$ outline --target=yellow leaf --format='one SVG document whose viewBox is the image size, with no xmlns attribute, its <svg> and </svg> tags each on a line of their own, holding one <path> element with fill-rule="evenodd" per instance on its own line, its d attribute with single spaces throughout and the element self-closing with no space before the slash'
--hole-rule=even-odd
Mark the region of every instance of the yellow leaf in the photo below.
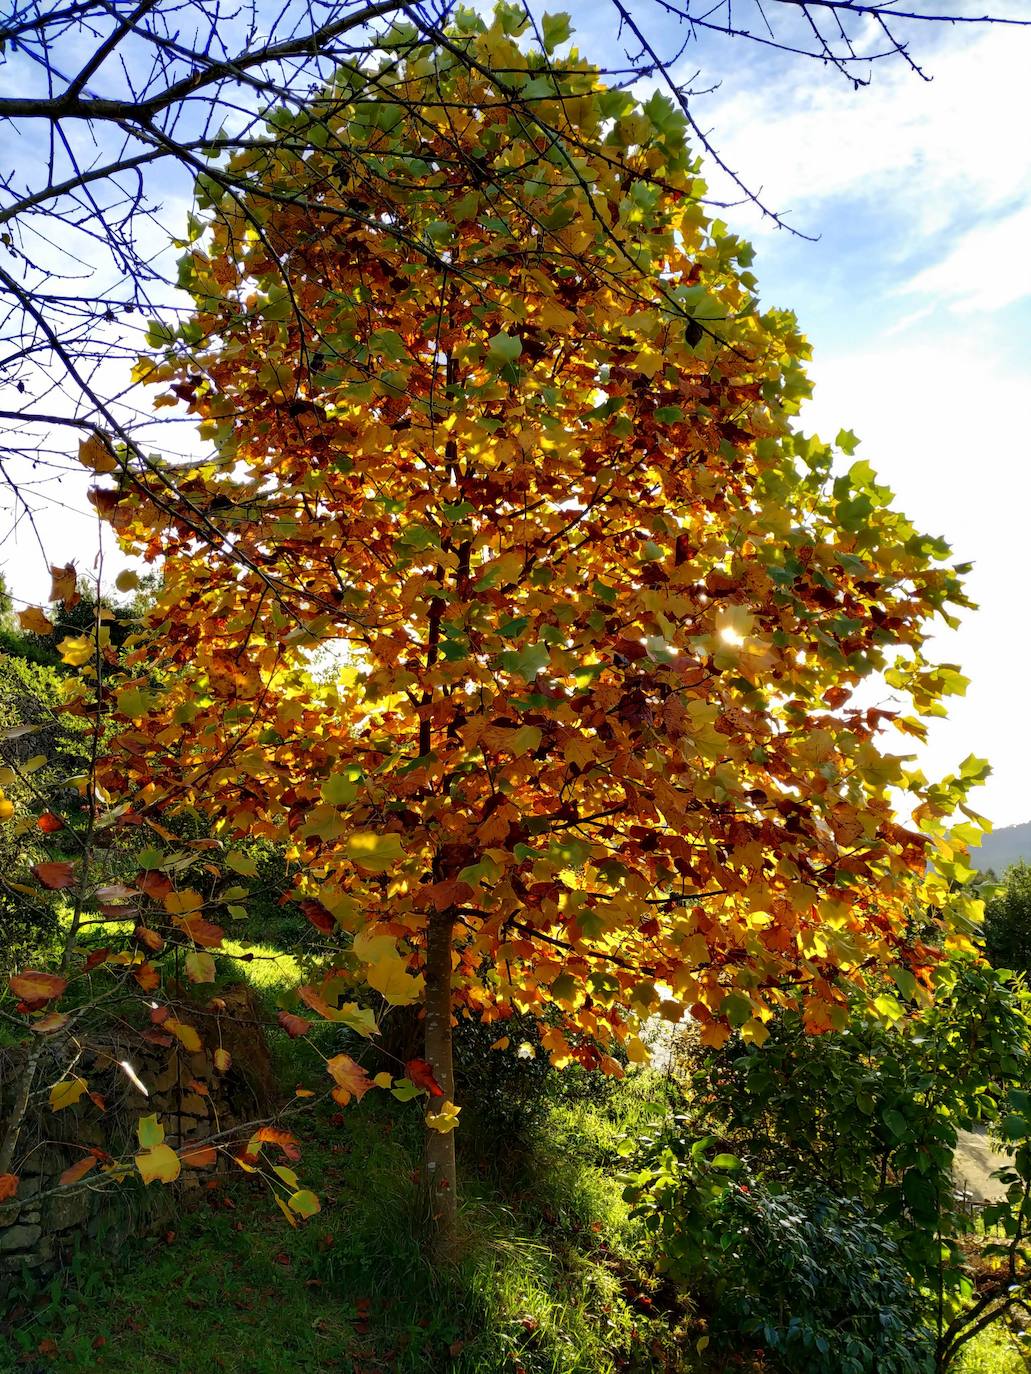
<svg viewBox="0 0 1031 1374">
<path fill-rule="evenodd" d="M 346 1054 L 338 1054 L 327 1061 L 327 1069 L 337 1086 L 332 1092 L 334 1099 L 342 1105 L 346 1105 L 352 1096 L 359 1102 L 371 1086 L 373 1082 L 362 1067 Z"/>
<path fill-rule="evenodd" d="M 292 1228 L 297 1229 L 299 1224 L 295 1215 L 279 1195 L 275 1194 L 275 1200 L 281 1211 L 284 1215 Z"/>
<path fill-rule="evenodd" d="M 637 1035 L 631 1035 L 626 1042 L 627 1055 L 629 1062 L 637 1064 L 644 1064 L 649 1062 L 650 1056 L 649 1052 L 643 1041 Z"/>
<path fill-rule="evenodd" d="M 80 1077 L 74 1077 L 54 1084 L 50 1091 L 50 1106 L 55 1111 L 61 1110 L 77 1102 L 81 1096 L 88 1091 L 88 1083 Z"/>
<path fill-rule="evenodd" d="M 740 1027 L 740 1034 L 743 1040 L 753 1043 L 758 1047 L 762 1046 L 769 1037 L 770 1032 L 764 1022 L 758 1018 L 751 1018 Z"/>
<path fill-rule="evenodd" d="M 54 624 L 39 607 L 30 607 L 23 611 L 19 612 L 19 621 L 20 627 L 23 631 L 43 636 L 49 636 L 54 630 Z"/>
<path fill-rule="evenodd" d="M 312 1191 L 305 1189 L 294 1193 L 288 1200 L 289 1208 L 303 1218 L 307 1219 L 320 1211 L 320 1203 L 318 1198 Z"/>
<path fill-rule="evenodd" d="M 163 1023 L 163 1027 L 174 1035 L 183 1045 L 186 1050 L 191 1053 L 198 1052 L 203 1046 L 198 1032 L 191 1026 L 174 1019 L 168 1019 Z"/>
<path fill-rule="evenodd" d="M 94 432 L 79 442 L 78 459 L 87 468 L 97 473 L 108 473 L 116 470 L 118 466 L 117 460 L 98 433 Z"/>
<path fill-rule="evenodd" d="M 135 1157 L 136 1164 L 145 1184 L 157 1181 L 164 1183 L 171 1183 L 179 1177 L 181 1166 L 179 1157 L 171 1147 L 165 1144 L 158 1144 L 150 1149 L 138 1153 Z"/>
<path fill-rule="evenodd" d="M 68 636 L 60 642 L 58 646 L 63 662 L 74 667 L 82 666 L 93 658 L 95 654 L 95 646 L 93 640 L 85 636 Z"/>
<path fill-rule="evenodd" d="M 167 912 L 171 915 L 183 915 L 200 910 L 204 904 L 201 894 L 192 889 L 188 889 L 180 892 L 171 892 L 164 899 L 164 905 Z"/>
<path fill-rule="evenodd" d="M 125 569 L 118 574 L 115 580 L 116 587 L 123 592 L 127 592 L 140 586 L 140 580 L 138 574 L 130 569 Z"/>
<path fill-rule="evenodd" d="M 410 1005 L 419 1000 L 424 983 L 422 976 L 413 976 L 408 972 L 405 961 L 399 955 L 385 957 L 368 967 L 366 977 L 370 986 L 381 994 L 389 1004 L 396 1006 Z"/>
<path fill-rule="evenodd" d="M 374 872 L 383 872 L 404 858 L 399 835 L 395 833 L 383 834 L 371 831 L 357 831 L 348 836 L 344 845 L 344 852 L 350 860 Z"/>
<path fill-rule="evenodd" d="M 226 1072 L 230 1067 L 232 1062 L 230 1053 L 222 1047 L 215 1050 L 213 1057 L 214 1066 L 218 1072 Z"/>
<path fill-rule="evenodd" d="M 426 1125 L 434 1131 L 445 1134 L 456 1129 L 459 1123 L 458 1119 L 461 1109 L 450 1101 L 445 1101 L 440 1107 L 439 1111 L 435 1113 L 431 1112 L 426 1115 Z"/>
</svg>

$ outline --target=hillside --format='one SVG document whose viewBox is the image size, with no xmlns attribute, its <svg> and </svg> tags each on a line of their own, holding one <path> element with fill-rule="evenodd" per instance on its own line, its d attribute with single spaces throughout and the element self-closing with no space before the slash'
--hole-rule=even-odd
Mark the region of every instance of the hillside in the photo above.
<svg viewBox="0 0 1031 1374">
<path fill-rule="evenodd" d="M 979 849 L 971 849 L 971 863 L 982 872 L 992 869 L 997 875 L 1001 875 L 1007 867 L 1020 860 L 1031 863 L 1031 821 L 1020 824 L 1001 828 L 986 836 Z"/>
</svg>

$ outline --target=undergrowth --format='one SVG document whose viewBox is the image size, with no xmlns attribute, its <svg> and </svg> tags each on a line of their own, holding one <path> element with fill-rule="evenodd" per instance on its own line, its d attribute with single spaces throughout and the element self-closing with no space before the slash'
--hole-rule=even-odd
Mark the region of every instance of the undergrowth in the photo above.
<svg viewBox="0 0 1031 1374">
<path fill-rule="evenodd" d="M 5 1370 L 96 1370 L 103 1374 L 268 1374 L 340 1371 L 349 1374 L 595 1374 L 687 1370 L 682 1311 L 670 1308 L 635 1259 L 635 1236 L 614 1170 L 620 1133 L 649 1111 L 649 1081 L 641 1080 L 598 1104 L 558 1101 L 520 1149 L 481 1168 L 485 1142 L 465 1141 L 461 1260 L 451 1271 L 435 1271 L 424 1258 L 419 1236 L 417 1180 L 422 1128 L 418 1112 L 382 1097 L 319 1121 L 319 1143 L 306 1146 L 298 1168 L 322 1198 L 322 1212 L 293 1232 L 268 1197 L 251 1179 L 210 1180 L 201 1197 L 166 1234 L 137 1242 L 128 1258 L 80 1253 L 62 1284 L 10 1294 L 16 1308 Z"/>
</svg>

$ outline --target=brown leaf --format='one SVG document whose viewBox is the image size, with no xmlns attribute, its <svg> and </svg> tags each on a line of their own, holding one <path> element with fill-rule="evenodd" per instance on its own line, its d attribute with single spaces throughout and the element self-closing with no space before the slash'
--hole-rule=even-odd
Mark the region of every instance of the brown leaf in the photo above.
<svg viewBox="0 0 1031 1374">
<path fill-rule="evenodd" d="M 49 890 L 59 890 L 71 887 L 75 880 L 75 872 L 74 867 L 70 862 L 60 861 L 37 863 L 30 870 L 40 883 Z"/>
<path fill-rule="evenodd" d="M 81 599 L 76 587 L 76 569 L 74 563 L 70 562 L 62 567 L 51 566 L 50 570 L 52 579 L 50 601 L 64 601 L 67 610 L 73 608 Z"/>
</svg>

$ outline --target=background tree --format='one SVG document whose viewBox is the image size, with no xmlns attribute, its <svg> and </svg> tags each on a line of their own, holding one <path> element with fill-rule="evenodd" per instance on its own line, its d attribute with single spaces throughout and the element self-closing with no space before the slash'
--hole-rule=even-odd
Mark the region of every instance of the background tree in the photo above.
<svg viewBox="0 0 1031 1374">
<path fill-rule="evenodd" d="M 1007 869 L 1001 883 L 986 902 L 983 931 L 986 954 L 995 966 L 1026 973 L 1031 969 L 1031 866 L 1020 862 Z"/>
<path fill-rule="evenodd" d="M 813 1033 L 845 1023 L 844 978 L 863 990 L 874 968 L 925 981 L 938 952 L 908 934 L 912 901 L 946 904 L 951 850 L 927 873 L 928 842 L 981 770 L 932 786 L 884 747 L 885 726 L 909 733 L 959 678 L 921 657 L 930 618 L 964 599 L 945 546 L 916 533 L 863 462 L 832 479 L 832 448 L 793 430 L 807 350 L 789 314 L 756 310 L 748 247 L 705 216 L 684 117 L 658 94 L 643 107 L 578 58 L 557 68 L 538 47 L 521 47 L 522 18 L 502 7 L 491 26 L 469 15 L 440 39 L 338 81 L 229 166 L 246 196 L 204 184 L 181 275 L 197 302 L 159 358 L 142 358 L 136 373 L 185 403 L 217 448 L 213 461 L 122 476 L 96 496 L 130 549 L 163 562 L 164 580 L 146 635 L 125 663 L 139 675 L 115 707 L 124 727 L 102 770 L 105 795 L 135 797 L 138 817 L 195 806 L 231 841 L 252 835 L 283 844 L 302 873 L 296 896 L 328 942 L 325 980 L 301 991 L 309 1007 L 332 1020 L 347 989 L 365 981 L 392 1005 L 423 1001 L 426 1051 L 413 1081 L 430 1093 L 427 1170 L 444 1252 L 454 1239 L 452 1014 L 537 1014 L 551 1059 L 618 1071 L 604 1044 L 615 1036 L 639 1059 L 644 1018 L 690 1010 L 716 1046 L 735 1028 L 761 1042 L 774 1007 L 795 1006 Z M 217 945 L 220 891 L 167 893 L 164 910 L 181 934 Z M 857 685 L 885 669 L 914 710 L 908 717 L 854 702 Z M 319 684 L 305 670 L 307 647 L 330 642 L 344 657 L 339 681 Z M 343 1102 L 371 1086 L 365 1071 L 344 1055 L 329 1065 Z M 197 532 L 217 518 L 233 535 L 221 558 Z M 890 791 L 911 790 L 915 828 L 897 824 Z M 95 446 L 83 455 L 103 472 L 119 465 Z M 313 127 L 329 128 L 326 149 L 309 152 Z"/>
</svg>

